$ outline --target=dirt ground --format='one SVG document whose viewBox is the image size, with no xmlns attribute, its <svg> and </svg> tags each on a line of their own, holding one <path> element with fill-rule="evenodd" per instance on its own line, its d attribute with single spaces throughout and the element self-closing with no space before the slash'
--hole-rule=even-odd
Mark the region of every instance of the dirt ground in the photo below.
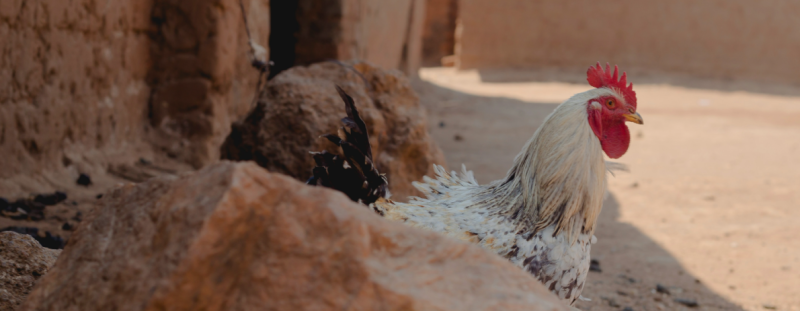
<svg viewBox="0 0 800 311">
<path fill-rule="evenodd" d="M 632 142 L 629 151 L 618 161 L 629 165 L 630 171 L 609 178 L 609 191 L 596 233 L 598 241 L 591 256 L 599 261 L 602 272 L 591 273 L 583 296 L 592 300 L 577 304 L 583 310 L 689 310 L 800 310 L 800 226 L 800 118 L 800 89 L 743 82 L 717 81 L 633 72 L 630 77 L 638 96 L 639 110 L 645 121 L 643 126 L 631 124 Z M 573 94 L 584 91 L 589 87 L 582 74 L 551 71 L 456 71 L 446 68 L 424 68 L 415 87 L 428 111 L 431 132 L 444 151 L 451 169 L 466 165 L 482 183 L 502 177 L 523 145 L 554 107 Z M 686 306 L 675 299 L 698 302 L 696 307 Z"/>
</svg>

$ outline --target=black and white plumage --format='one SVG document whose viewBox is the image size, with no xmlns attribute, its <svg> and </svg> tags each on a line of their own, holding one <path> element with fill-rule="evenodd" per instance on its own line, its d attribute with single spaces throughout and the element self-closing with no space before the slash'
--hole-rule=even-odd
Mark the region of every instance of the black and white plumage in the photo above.
<svg viewBox="0 0 800 311">
<path fill-rule="evenodd" d="M 341 120 L 344 126 L 340 128 L 338 135 L 328 134 L 322 136 L 342 148 L 342 155 L 336 155 L 325 151 L 312 153 L 317 166 L 312 171 L 312 176 L 308 179 L 307 184 L 323 186 L 338 190 L 346 194 L 354 201 L 370 205 L 380 198 L 387 197 L 387 189 L 388 183 L 386 177 L 379 173 L 374 163 L 366 125 L 359 115 L 352 98 L 343 91 L 340 87 L 336 86 L 337 91 L 345 104 L 347 116 Z"/>
<path fill-rule="evenodd" d="M 623 104 L 626 98 L 616 88 L 600 87 L 575 95 L 557 107 L 547 118 L 515 159 L 505 178 L 480 186 L 471 172 L 462 166 L 462 174 L 447 173 L 443 167 L 434 165 L 436 178 L 424 177 L 424 182 L 415 182 L 414 186 L 424 194 L 425 198 L 413 198 L 407 203 L 394 202 L 382 196 L 374 200 L 362 200 L 383 216 L 416 227 L 424 228 L 479 245 L 500 255 L 534 276 L 567 304 L 572 305 L 580 296 L 589 270 L 591 246 L 595 240 L 593 234 L 606 189 L 606 171 L 617 165 L 608 165 L 603 156 L 604 148 L 588 120 L 601 101 L 611 97 Z M 360 180 L 367 180 L 371 176 L 380 176 L 370 160 L 359 164 L 360 156 L 345 156 L 348 168 L 358 172 Z M 359 184 L 361 192 L 372 193 L 386 184 L 372 184 L 368 181 Z M 314 176 L 324 176 L 341 169 L 321 165 L 314 169 Z M 354 106 L 348 102 L 348 117 L 357 119 Z M 628 115 L 636 111 L 626 107 Z M 641 123 L 641 118 L 636 112 L 637 123 Z M 345 135 L 340 131 L 340 138 L 353 137 Z M 352 128 L 351 122 L 345 121 L 347 127 Z M 358 128 L 363 134 L 367 129 Z"/>
</svg>

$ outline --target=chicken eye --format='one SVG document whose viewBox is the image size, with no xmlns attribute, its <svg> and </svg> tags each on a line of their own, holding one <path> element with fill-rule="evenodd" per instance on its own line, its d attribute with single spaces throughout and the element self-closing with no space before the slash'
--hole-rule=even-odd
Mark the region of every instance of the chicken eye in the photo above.
<svg viewBox="0 0 800 311">
<path fill-rule="evenodd" d="M 612 99 L 608 99 L 606 102 L 607 107 L 610 108 L 614 108 L 615 104 L 615 101 Z"/>
</svg>

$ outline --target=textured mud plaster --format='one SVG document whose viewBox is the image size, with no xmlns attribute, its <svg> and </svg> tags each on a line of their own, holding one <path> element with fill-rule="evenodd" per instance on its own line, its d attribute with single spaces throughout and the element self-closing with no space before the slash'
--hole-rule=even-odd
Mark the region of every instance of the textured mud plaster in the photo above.
<svg viewBox="0 0 800 311">
<path fill-rule="evenodd" d="M 299 29 L 297 36 L 295 65 L 306 65 L 331 59 L 346 60 L 365 60 L 386 69 L 399 69 L 408 75 L 415 75 L 420 63 L 422 44 L 422 29 L 425 13 L 425 0 L 398 0 L 394 1 L 372 0 L 341 0 L 331 1 L 299 0 L 297 14 Z"/>
<path fill-rule="evenodd" d="M 111 165 L 134 163 L 141 158 L 170 161 L 198 166 L 217 158 L 215 149 L 206 146 L 220 143 L 226 134 L 231 120 L 246 112 L 254 94 L 257 73 L 250 68 L 244 28 L 237 0 L 200 1 L 132 0 L 110 1 L 83 0 L 63 1 L 29 0 L 0 0 L 0 161 L 0 196 L 14 196 L 73 187 L 79 173 L 89 173 L 97 185 L 113 185 L 114 177 L 103 178 Z M 255 41 L 266 44 L 269 31 L 268 0 L 244 0 Z"/>
<path fill-rule="evenodd" d="M 800 83 L 800 61 L 796 51 L 800 50 L 800 2 L 791 0 L 760 1 L 738 0 L 704 0 L 648 1 L 622 0 L 611 3 L 585 0 L 547 0 L 539 1 L 517 0 L 462 0 L 459 4 L 459 28 L 456 51 L 461 69 L 554 66 L 581 70 L 598 61 L 616 63 L 623 67 L 665 71 L 725 79 L 733 78 L 790 83 Z"/>
<path fill-rule="evenodd" d="M 149 88 L 144 80 L 150 60 L 148 51 L 151 1 L 84 1 L 2 0 L 0 4 L 0 59 L 0 152 L 3 156 L 0 166 L 0 193 L 6 195 L 18 191 L 25 192 L 27 186 L 53 179 L 75 182 L 65 168 L 76 162 L 102 162 L 122 151 L 146 147 L 141 141 Z M 46 177 L 42 175 L 46 171 L 58 172 Z"/>
<path fill-rule="evenodd" d="M 455 32 L 458 4 L 458 0 L 428 0 L 426 4 L 424 25 L 422 39 L 423 43 L 422 50 L 422 65 L 427 66 L 440 66 L 442 57 L 453 55 L 455 42 Z"/>
<path fill-rule="evenodd" d="M 257 78 L 256 71 L 249 66 L 249 52 L 238 0 L 201 0 L 195 1 L 163 0 L 155 3 L 152 18 L 155 30 L 151 55 L 154 62 L 148 78 L 152 91 L 149 103 L 149 121 L 155 129 L 149 137 L 158 149 L 195 167 L 200 167 L 218 157 L 217 149 L 230 127 L 230 123 L 249 110 Z M 245 3 L 254 42 L 267 45 L 269 33 L 269 0 L 251 0 Z"/>
</svg>

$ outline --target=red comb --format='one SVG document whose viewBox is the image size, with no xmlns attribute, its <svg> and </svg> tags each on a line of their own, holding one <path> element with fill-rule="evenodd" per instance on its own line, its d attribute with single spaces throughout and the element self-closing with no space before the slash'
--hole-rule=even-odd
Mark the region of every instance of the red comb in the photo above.
<svg viewBox="0 0 800 311">
<path fill-rule="evenodd" d="M 607 63 L 604 71 L 599 62 L 594 66 L 589 67 L 587 74 L 587 80 L 591 86 L 598 88 L 607 87 L 615 90 L 619 92 L 624 96 L 626 103 L 635 107 L 637 104 L 635 91 L 634 93 L 632 82 L 630 85 L 626 85 L 627 81 L 626 73 L 624 71 L 618 80 L 618 68 L 615 64 L 613 75 L 610 70 L 610 65 Z"/>
</svg>

